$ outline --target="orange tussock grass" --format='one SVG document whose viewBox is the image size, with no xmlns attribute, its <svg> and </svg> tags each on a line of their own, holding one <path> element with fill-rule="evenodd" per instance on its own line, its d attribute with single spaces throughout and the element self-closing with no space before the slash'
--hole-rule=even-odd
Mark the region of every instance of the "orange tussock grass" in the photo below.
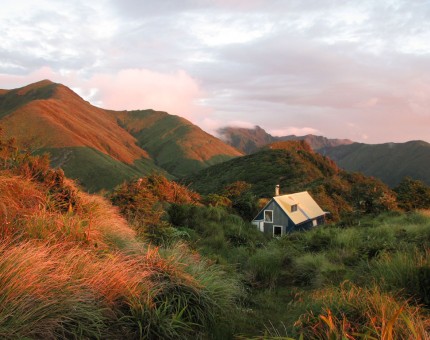
<svg viewBox="0 0 430 340">
<path fill-rule="evenodd" d="M 346 282 L 338 288 L 329 288 L 315 292 L 312 296 L 313 300 L 323 302 L 324 310 L 317 316 L 311 311 L 301 316 L 295 325 L 304 332 L 305 338 L 314 339 L 329 339 L 340 338 L 353 339 L 358 338 L 390 340 L 395 339 L 408 339 L 412 340 L 419 339 L 425 340 L 430 339 L 430 319 L 425 315 L 420 307 L 409 304 L 408 302 L 388 293 L 384 293 L 376 286 L 370 289 L 362 288 Z"/>
<path fill-rule="evenodd" d="M 56 200 L 61 192 L 48 197 L 42 185 L 36 184 L 29 179 L 2 173 L 0 177 L 0 236 L 5 237 L 16 237 L 20 236 L 32 239 L 49 240 L 53 243 L 58 242 L 75 242 L 93 245 L 100 249 L 114 247 L 119 243 L 132 247 L 136 242 L 134 232 L 120 215 L 116 208 L 111 206 L 106 200 L 98 196 L 85 194 L 76 190 L 79 206 L 64 214 L 56 209 Z M 74 183 L 69 180 L 64 180 L 68 187 L 74 188 Z"/>
<path fill-rule="evenodd" d="M 15 232 L 13 222 L 19 216 L 30 215 L 33 211 L 38 210 L 46 204 L 46 197 L 36 185 L 29 180 L 24 179 L 17 176 L 3 174 L 0 178 L 0 235 L 4 237 L 6 236 L 10 236 Z"/>
<path fill-rule="evenodd" d="M 126 255 L 116 252 L 100 256 L 94 251 L 65 243 L 60 243 L 55 245 L 33 241 L 24 242 L 19 244 L 3 241 L 0 246 L 0 337 L 5 338 L 23 337 L 56 338 L 65 321 L 78 322 L 87 314 L 82 314 L 82 306 L 86 306 L 90 315 L 94 313 L 101 320 L 107 319 L 109 323 L 116 322 L 133 308 L 156 308 L 157 299 L 166 287 L 186 285 L 191 289 L 200 288 L 195 280 L 172 261 L 161 259 L 157 248 L 152 248 L 135 255 Z M 13 316 L 13 323 L 9 318 Z"/>
<path fill-rule="evenodd" d="M 0 311 L 0 337 L 14 337 L 10 334 L 1 333 L 4 329 L 13 330 L 20 336 L 32 336 L 50 338 L 66 319 L 83 317 L 80 313 L 72 314 L 81 305 L 87 305 L 90 310 L 100 308 L 108 315 L 115 314 L 115 302 L 129 301 L 142 294 L 149 295 L 146 291 L 153 284 L 147 279 L 151 273 L 147 270 L 141 270 L 136 259 L 125 257 L 119 254 L 112 254 L 104 258 L 98 258 L 91 252 L 64 244 L 52 245 L 29 242 L 14 244 L 3 242 L 0 246 L 0 303 L 2 307 Z M 8 328 L 9 317 L 14 317 L 13 325 Z"/>
<path fill-rule="evenodd" d="M 117 208 L 112 206 L 106 199 L 96 195 L 91 195 L 83 193 L 79 193 L 79 196 L 84 212 L 80 215 L 88 221 L 88 227 L 86 230 L 87 241 L 93 244 L 97 243 L 99 247 L 115 247 L 115 239 L 118 246 L 118 243 L 125 244 L 131 250 L 136 247 L 139 247 L 136 237 L 136 232 L 129 226 L 127 222 L 120 214 Z"/>
</svg>

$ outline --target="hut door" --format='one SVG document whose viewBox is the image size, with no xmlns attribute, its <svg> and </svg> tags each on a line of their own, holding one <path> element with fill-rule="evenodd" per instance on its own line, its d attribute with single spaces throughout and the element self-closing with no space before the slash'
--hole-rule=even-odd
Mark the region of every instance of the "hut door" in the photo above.
<svg viewBox="0 0 430 340">
<path fill-rule="evenodd" d="M 273 228 L 273 236 L 276 237 L 281 237 L 283 233 L 283 227 L 278 225 L 274 225 Z"/>
</svg>

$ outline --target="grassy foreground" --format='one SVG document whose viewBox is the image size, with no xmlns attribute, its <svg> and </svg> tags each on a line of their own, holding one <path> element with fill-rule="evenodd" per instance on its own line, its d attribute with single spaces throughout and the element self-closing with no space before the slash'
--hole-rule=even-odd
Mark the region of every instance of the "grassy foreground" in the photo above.
<svg viewBox="0 0 430 340">
<path fill-rule="evenodd" d="M 240 286 L 234 275 L 227 275 L 221 267 L 211 263 L 189 249 L 187 245 L 179 243 L 162 251 L 142 241 L 115 208 L 103 198 L 86 194 L 78 190 L 71 181 L 67 180 L 61 170 L 51 170 L 47 159 L 28 156 L 15 151 L 12 144 L 0 144 L 0 339 L 56 339 L 60 338 L 93 339 L 160 339 L 230 337 L 234 330 L 234 318 L 237 300 L 241 294 Z"/>
<path fill-rule="evenodd" d="M 282 338 L 307 339 L 430 339 L 430 218 L 423 212 L 413 212 L 409 213 L 393 212 L 376 216 L 369 216 L 353 221 L 351 226 L 329 225 L 308 231 L 289 234 L 279 239 L 268 239 L 238 217 L 218 207 L 171 206 L 170 219 L 180 230 L 187 231 L 190 244 L 200 252 L 218 263 L 233 265 L 240 274 L 247 294 L 242 304 L 242 316 L 239 321 L 237 337 L 244 339 Z"/>
<path fill-rule="evenodd" d="M 0 142 L 0 339 L 230 339 L 428 339 L 430 332 L 430 217 L 422 212 L 394 212 L 348 220 L 349 225 L 329 225 L 306 232 L 289 234 L 279 239 L 267 238 L 234 212 L 242 205 L 204 206 L 200 196 L 160 176 L 153 176 L 120 186 L 110 197 L 119 210 L 102 197 L 83 193 L 58 170 L 49 169 L 49 159 L 29 156 L 16 150 L 11 142 Z"/>
</svg>

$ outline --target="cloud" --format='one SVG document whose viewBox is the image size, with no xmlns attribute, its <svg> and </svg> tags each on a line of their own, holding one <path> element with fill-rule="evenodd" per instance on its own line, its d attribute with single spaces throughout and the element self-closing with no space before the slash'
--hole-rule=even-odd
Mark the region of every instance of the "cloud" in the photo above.
<svg viewBox="0 0 430 340">
<path fill-rule="evenodd" d="M 322 135 L 362 140 L 367 136 L 367 142 L 402 141 L 409 139 L 424 139 L 430 141 L 428 108 L 430 104 L 430 20 L 430 6 L 425 0 L 365 0 L 358 2 L 334 0 L 309 1 L 295 0 L 195 0 L 173 1 L 104 0 L 99 2 L 41 0 L 35 5 L 28 0 L 14 0 L 0 12 L 0 75 L 1 87 L 20 86 L 47 77 L 78 90 L 85 98 L 100 106 L 125 109 L 152 107 L 187 117 L 209 131 L 215 131 L 215 126 L 237 121 L 250 122 L 271 131 L 279 130 L 283 127 L 298 127 L 297 133 L 316 130 Z"/>
<path fill-rule="evenodd" d="M 198 110 L 195 101 L 202 96 L 202 92 L 196 81 L 185 72 L 181 70 L 171 74 L 163 74 L 143 69 L 125 69 L 113 75 L 105 74 L 97 74 L 91 77 L 88 81 L 88 85 L 92 88 L 97 88 L 98 92 L 94 99 L 102 103 L 105 107 L 117 110 L 126 109 L 130 110 L 146 108 L 152 108 L 157 110 L 161 110 L 180 115 L 189 118 L 191 114 L 197 113 Z"/>
<path fill-rule="evenodd" d="M 201 113 L 208 113 L 207 109 L 198 104 L 198 99 L 202 97 L 203 93 L 196 80 L 191 77 L 184 71 L 180 70 L 174 73 L 164 74 L 142 69 L 126 69 L 114 74 L 94 74 L 90 79 L 83 79 L 75 72 L 56 72 L 46 66 L 27 75 L 16 76 L 0 74 L 0 82 L 10 88 L 20 87 L 42 79 L 49 79 L 69 86 L 91 103 L 107 109 L 120 110 L 154 109 L 176 114 L 194 121 L 198 120 Z"/>
<path fill-rule="evenodd" d="M 292 135 L 301 136 L 311 134 L 318 134 L 319 132 L 318 130 L 310 127 L 286 127 L 288 128 L 278 129 L 274 129 L 268 130 L 268 134 L 269 133 L 273 136 L 283 136 Z"/>
</svg>

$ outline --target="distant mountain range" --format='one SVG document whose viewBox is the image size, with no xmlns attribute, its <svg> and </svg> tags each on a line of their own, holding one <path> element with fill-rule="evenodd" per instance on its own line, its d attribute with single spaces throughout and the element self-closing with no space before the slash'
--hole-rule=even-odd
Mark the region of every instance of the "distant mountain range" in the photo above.
<svg viewBox="0 0 430 340">
<path fill-rule="evenodd" d="M 353 141 L 346 139 L 329 139 L 325 137 L 313 135 L 311 134 L 303 136 L 288 135 L 279 137 L 270 135 L 263 128 L 256 126 L 251 129 L 247 128 L 233 127 L 225 127 L 218 130 L 219 137 L 227 143 L 242 151 L 247 154 L 255 152 L 262 147 L 268 144 L 279 141 L 302 140 L 306 141 L 310 145 L 312 149 L 317 150 L 328 147 L 335 147 L 335 146 L 352 144 Z"/>
<path fill-rule="evenodd" d="M 242 155 L 241 152 L 207 133 L 183 118 L 152 110 L 138 111 L 125 111 L 117 112 L 98 108 L 85 101 L 70 89 L 63 85 L 44 80 L 18 89 L 0 91 L 0 124 L 6 137 L 14 137 L 20 146 L 29 147 L 35 153 L 50 152 L 53 166 L 61 166 L 68 176 L 79 180 L 86 189 L 94 191 L 104 188 L 109 189 L 127 179 L 157 171 L 171 177 L 177 177 L 192 173 L 211 165 Z"/>
<path fill-rule="evenodd" d="M 248 154 L 255 152 L 260 148 L 275 141 L 298 140 L 304 140 L 316 151 L 332 159 L 342 168 L 349 171 L 361 172 L 366 175 L 377 177 L 394 188 L 405 176 L 421 180 L 430 186 L 430 144 L 423 141 L 413 141 L 402 143 L 366 144 L 353 142 L 347 139 L 330 139 L 320 136 L 313 135 L 274 137 L 257 125 L 254 129 L 230 127 L 221 128 L 218 132 L 221 138 L 227 143 Z"/>
<path fill-rule="evenodd" d="M 349 171 L 357 171 L 369 176 L 373 176 L 379 178 L 392 187 L 396 186 L 405 177 L 409 177 L 420 180 L 430 186 L 430 144 L 423 141 L 408 141 L 410 142 L 400 143 L 368 144 L 356 143 L 334 147 L 321 148 L 318 152 L 329 157 L 333 160 L 341 167 Z"/>
</svg>

